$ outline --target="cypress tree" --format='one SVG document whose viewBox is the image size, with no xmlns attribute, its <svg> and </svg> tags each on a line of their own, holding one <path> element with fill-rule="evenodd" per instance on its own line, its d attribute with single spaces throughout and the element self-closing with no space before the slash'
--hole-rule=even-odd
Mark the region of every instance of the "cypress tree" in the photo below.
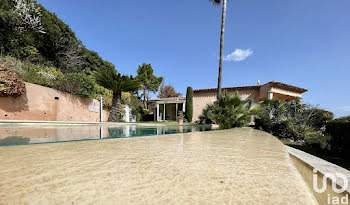
<svg viewBox="0 0 350 205">
<path fill-rule="evenodd" d="M 193 91 L 192 87 L 188 87 L 187 89 L 186 96 L 186 110 L 185 114 L 186 118 L 188 121 L 189 122 L 193 121 L 192 120 L 193 114 Z"/>
</svg>

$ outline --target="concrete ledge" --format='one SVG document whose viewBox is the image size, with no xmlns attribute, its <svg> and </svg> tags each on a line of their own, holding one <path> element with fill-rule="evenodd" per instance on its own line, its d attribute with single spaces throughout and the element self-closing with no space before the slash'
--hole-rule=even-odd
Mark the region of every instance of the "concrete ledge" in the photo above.
<svg viewBox="0 0 350 205">
<path fill-rule="evenodd" d="M 313 155 L 307 153 L 303 151 L 287 146 L 286 147 L 288 153 L 301 160 L 313 168 L 316 169 L 324 175 L 324 174 L 329 173 L 335 174 L 336 173 L 340 173 L 346 176 L 349 182 L 350 182 L 350 171 L 347 170 L 339 166 L 322 159 Z M 337 176 L 336 182 L 340 187 L 344 187 L 344 182 L 342 178 L 338 177 Z M 350 187 L 348 187 L 347 192 L 350 192 Z"/>
</svg>

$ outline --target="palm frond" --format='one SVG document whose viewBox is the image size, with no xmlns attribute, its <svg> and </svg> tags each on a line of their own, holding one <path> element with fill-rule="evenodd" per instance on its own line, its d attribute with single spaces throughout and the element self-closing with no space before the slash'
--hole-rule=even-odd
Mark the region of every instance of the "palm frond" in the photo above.
<svg viewBox="0 0 350 205">
<path fill-rule="evenodd" d="M 221 4 L 221 0 L 208 0 L 211 2 L 215 5 L 220 5 Z"/>
<path fill-rule="evenodd" d="M 114 69 L 97 69 L 97 71 L 93 73 L 96 82 L 101 86 L 118 93 L 125 92 L 133 92 L 137 91 L 140 87 L 140 81 L 137 79 L 133 78 L 133 76 L 122 75 L 119 73 Z"/>
</svg>

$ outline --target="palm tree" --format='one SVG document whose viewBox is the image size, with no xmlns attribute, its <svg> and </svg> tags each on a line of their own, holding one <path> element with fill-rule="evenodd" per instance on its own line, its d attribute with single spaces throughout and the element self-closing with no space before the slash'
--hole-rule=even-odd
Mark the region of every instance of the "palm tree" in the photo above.
<svg viewBox="0 0 350 205">
<path fill-rule="evenodd" d="M 222 10 L 221 28 L 220 43 L 220 50 L 219 65 L 218 84 L 217 95 L 217 99 L 220 99 L 221 97 L 222 91 L 221 87 L 222 71 L 223 55 L 224 39 L 225 24 L 226 14 L 227 0 L 208 0 L 211 2 L 215 5 L 221 5 L 221 3 L 223 3 Z"/>
<path fill-rule="evenodd" d="M 259 108 L 253 105 L 250 100 L 242 100 L 237 91 L 234 95 L 230 95 L 228 92 L 224 92 L 222 97 L 206 108 L 203 112 L 203 116 L 207 116 L 208 120 L 219 124 L 220 128 L 225 129 L 235 127 L 242 127 L 247 125 L 250 121 L 250 116 L 257 114 L 259 112 Z"/>
<path fill-rule="evenodd" d="M 97 69 L 97 70 L 94 74 L 95 79 L 97 83 L 103 87 L 112 91 L 113 92 L 112 107 L 109 116 L 108 121 L 116 122 L 121 121 L 121 96 L 122 92 L 135 92 L 139 90 L 140 86 L 140 82 L 132 77 L 133 76 L 122 75 L 119 73 L 113 68 L 109 69 Z"/>
</svg>

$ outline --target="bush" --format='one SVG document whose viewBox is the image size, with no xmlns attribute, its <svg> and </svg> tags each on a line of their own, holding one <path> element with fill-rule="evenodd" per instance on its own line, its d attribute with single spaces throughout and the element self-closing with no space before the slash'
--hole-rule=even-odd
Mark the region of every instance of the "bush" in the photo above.
<svg viewBox="0 0 350 205">
<path fill-rule="evenodd" d="M 330 145 L 332 150 L 337 152 L 344 153 L 350 153 L 349 149 L 350 145 L 350 115 L 346 117 L 338 118 L 328 122 L 326 128 L 326 132 L 331 136 Z"/>
<path fill-rule="evenodd" d="M 211 105 L 209 105 L 203 110 L 201 118 L 205 116 L 213 122 L 218 124 L 221 129 L 226 129 L 236 127 L 242 127 L 247 126 L 250 121 L 250 116 L 257 112 L 257 109 L 252 107 L 249 100 L 241 100 L 237 91 L 233 96 L 225 92 L 222 97 Z"/>
<path fill-rule="evenodd" d="M 213 121 L 210 119 L 208 114 L 211 112 L 212 112 L 213 106 L 213 104 L 207 104 L 205 108 L 203 109 L 202 113 L 199 117 L 199 123 L 202 124 L 213 124 Z"/>
<path fill-rule="evenodd" d="M 306 109 L 305 112 L 306 115 L 310 115 L 310 119 L 308 120 L 308 124 L 313 127 L 317 129 L 324 129 L 328 121 L 332 120 L 334 117 L 333 113 L 326 110 L 315 108 L 309 108 L 311 109 Z"/>
<path fill-rule="evenodd" d="M 327 147 L 327 142 L 328 138 L 324 135 L 325 125 L 328 120 L 332 119 L 333 113 L 310 106 L 312 105 L 302 104 L 299 99 L 288 102 L 277 100 L 265 100 L 261 105 L 262 109 L 255 120 L 255 126 L 257 129 L 261 129 L 274 135 L 282 139 L 288 139 L 310 145 L 321 145 L 321 147 Z"/>
<path fill-rule="evenodd" d="M 191 122 L 192 121 L 193 113 L 193 91 L 192 87 L 188 87 L 187 89 L 186 96 L 186 110 L 185 115 L 188 122 Z"/>
</svg>

